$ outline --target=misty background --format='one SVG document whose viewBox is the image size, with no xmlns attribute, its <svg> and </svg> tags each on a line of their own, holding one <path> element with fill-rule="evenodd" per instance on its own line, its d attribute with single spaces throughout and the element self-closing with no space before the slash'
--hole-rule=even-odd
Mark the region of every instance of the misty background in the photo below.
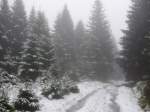
<svg viewBox="0 0 150 112">
<path fill-rule="evenodd" d="M 0 112 L 149 112 L 150 108 L 150 12 L 150 0 L 0 0 Z"/>
<path fill-rule="evenodd" d="M 69 10 L 73 20 L 76 23 L 81 20 L 86 24 L 88 23 L 88 21 L 92 8 L 92 6 L 94 2 L 94 0 L 24 0 L 26 10 L 28 11 L 26 12 L 30 12 L 30 11 L 33 6 L 37 10 L 45 11 L 43 12 L 45 13 L 47 18 L 48 18 L 49 24 L 52 27 L 56 18 L 56 17 L 62 10 L 65 4 L 67 4 Z M 111 28 L 113 34 L 116 39 L 117 43 L 119 43 L 120 37 L 124 36 L 121 30 L 121 29 L 125 29 L 127 25 L 126 25 L 125 21 L 127 20 L 127 16 L 129 8 L 131 4 L 131 1 L 129 0 L 101 0 L 103 7 L 105 11 L 106 18 L 107 18 Z"/>
</svg>

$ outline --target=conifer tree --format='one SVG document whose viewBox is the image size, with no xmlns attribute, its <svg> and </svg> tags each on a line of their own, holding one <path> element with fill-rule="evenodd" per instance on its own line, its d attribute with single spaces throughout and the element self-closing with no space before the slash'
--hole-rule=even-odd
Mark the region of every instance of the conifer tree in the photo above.
<svg viewBox="0 0 150 112">
<path fill-rule="evenodd" d="M 58 16 L 58 17 L 55 23 L 55 27 L 54 38 L 55 43 L 56 53 L 58 64 L 60 67 L 60 71 L 63 73 L 70 71 L 74 71 L 75 74 L 75 70 L 76 69 L 75 65 L 76 61 L 75 46 L 75 45 L 74 28 L 72 19 L 71 18 L 70 14 L 68 10 L 67 6 L 65 6 L 63 12 L 59 15 Z M 76 77 L 74 73 L 74 75 L 71 77 Z"/>
<path fill-rule="evenodd" d="M 84 72 L 86 65 L 84 59 L 85 52 L 84 54 L 85 48 L 86 50 L 85 44 L 87 40 L 86 35 L 86 30 L 82 21 L 79 21 L 75 29 L 75 34 L 74 32 L 75 36 L 75 45 L 76 51 L 77 65 L 78 71 L 80 76 L 85 74 L 85 70 Z"/>
<path fill-rule="evenodd" d="M 37 17 L 36 23 L 37 27 L 36 25 L 37 29 L 37 37 L 39 41 L 38 44 L 39 48 L 40 48 L 38 52 L 39 54 L 38 53 L 39 57 L 38 57 L 39 59 L 40 69 L 43 71 L 47 70 L 46 71 L 51 67 L 51 64 L 52 66 L 55 62 L 55 56 L 54 58 L 55 54 L 54 49 L 52 42 L 52 38 L 51 37 L 49 28 L 48 23 L 44 14 L 44 13 L 39 11 Z"/>
<path fill-rule="evenodd" d="M 12 27 L 11 29 L 12 21 L 12 14 L 8 4 L 8 1 L 7 0 L 3 0 L 1 1 L 0 12 L 0 68 L 2 68 L 8 72 L 9 72 L 9 67 L 10 63 L 9 60 L 10 62 L 9 57 L 10 47 L 11 37 Z"/>
<path fill-rule="evenodd" d="M 122 39 L 122 43 L 123 49 L 121 52 L 121 54 L 123 58 L 121 62 L 122 67 L 123 66 L 125 73 L 126 71 L 126 76 L 127 80 L 135 80 L 133 81 L 143 80 L 143 78 L 149 79 L 150 75 L 149 77 L 150 69 L 149 70 L 150 64 L 149 60 L 150 56 L 149 54 L 150 50 L 150 44 L 149 46 L 150 40 L 149 36 L 150 26 L 150 16 L 149 12 L 150 8 L 150 4 L 149 0 L 132 0 L 132 5 L 128 15 L 128 19 L 127 24 L 128 24 L 128 28 L 127 30 L 123 30 L 124 36 Z"/>
<path fill-rule="evenodd" d="M 82 55 L 83 50 L 82 52 L 83 48 L 82 50 L 83 46 L 83 45 L 85 38 L 85 36 L 86 32 L 82 21 L 79 21 L 75 29 L 75 38 L 76 42 L 75 40 L 76 44 L 75 43 L 76 51 L 78 52 L 76 52 L 78 56 L 78 60 Z"/>
<path fill-rule="evenodd" d="M 8 94 L 8 91 L 11 87 L 17 83 L 17 78 L 9 74 L 4 70 L 0 69 L 0 112 L 14 112 L 15 111 L 14 107 L 10 104 L 9 100 L 8 96 L 9 98 Z"/>
<path fill-rule="evenodd" d="M 90 38 L 89 39 L 87 55 L 88 57 L 88 62 L 91 66 L 92 67 L 91 71 L 92 70 L 91 74 L 93 74 L 92 78 L 93 77 L 99 78 L 101 80 L 105 80 L 109 78 L 109 76 L 113 70 L 113 66 L 112 65 L 114 56 L 113 54 L 113 50 L 112 37 L 109 29 L 108 22 L 106 20 L 102 6 L 102 5 L 99 0 L 96 0 L 94 4 L 94 5 L 91 17 L 90 16 L 89 27 L 89 34 Z"/>
<path fill-rule="evenodd" d="M 6 98 L 0 97 L 0 112 L 15 112 L 15 110 L 13 106 L 9 104 L 9 100 Z"/>
<path fill-rule="evenodd" d="M 39 102 L 35 95 L 29 90 L 28 89 L 22 90 L 22 88 L 19 92 L 18 98 L 14 103 L 16 110 L 21 111 L 25 111 L 34 112 L 39 110 Z"/>
<path fill-rule="evenodd" d="M 26 13 L 24 7 L 23 1 L 21 0 L 15 0 L 12 8 L 12 16 L 13 24 L 12 31 L 13 29 L 12 34 L 11 49 L 11 55 L 14 65 L 13 67 L 12 65 L 12 69 L 11 72 L 13 73 L 17 73 L 18 71 L 18 67 L 20 62 L 22 49 L 23 46 L 27 36 L 27 24 Z"/>
<path fill-rule="evenodd" d="M 30 17 L 29 18 L 27 30 L 28 30 L 28 35 L 25 43 L 24 44 L 22 54 L 20 67 L 18 68 L 20 68 L 19 72 L 20 78 L 24 80 L 25 81 L 30 79 L 35 81 L 36 79 L 39 75 L 39 66 L 37 47 L 38 49 L 38 40 L 35 35 L 36 25 L 36 13 L 34 9 L 35 8 L 33 8 L 30 14 Z"/>
<path fill-rule="evenodd" d="M 52 44 L 49 29 L 49 27 L 46 19 L 44 13 L 40 12 L 37 14 L 36 15 L 34 8 L 31 12 L 30 19 L 29 17 L 28 34 L 28 38 L 25 44 L 24 45 L 24 49 L 22 55 L 22 64 L 20 67 L 21 69 L 20 74 L 21 78 L 28 80 L 31 79 L 34 81 L 40 76 L 42 76 L 42 74 L 47 72 L 51 66 L 55 63 L 54 52 L 54 48 Z"/>
</svg>

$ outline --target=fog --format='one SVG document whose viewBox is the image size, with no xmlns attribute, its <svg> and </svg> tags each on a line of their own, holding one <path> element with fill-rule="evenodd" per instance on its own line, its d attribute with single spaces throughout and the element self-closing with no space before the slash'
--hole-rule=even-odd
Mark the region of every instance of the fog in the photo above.
<svg viewBox="0 0 150 112">
<path fill-rule="evenodd" d="M 31 9 L 33 5 L 37 10 L 41 10 L 45 12 L 45 13 L 48 18 L 50 26 L 53 26 L 54 20 L 55 20 L 57 15 L 62 9 L 65 3 L 66 4 L 67 4 L 70 11 L 72 17 L 75 23 L 76 23 L 80 20 L 83 20 L 84 23 L 87 24 L 88 20 L 89 17 L 92 9 L 92 7 L 94 0 L 24 0 L 26 6 L 26 10 L 29 12 Z M 119 40 L 122 35 L 121 29 L 124 29 L 126 26 L 126 22 L 125 24 L 127 12 L 131 3 L 131 1 L 129 0 L 100 0 L 102 1 L 106 16 L 107 17 L 111 27 L 111 29 L 115 38 L 116 38 L 117 42 L 119 42 Z"/>
<path fill-rule="evenodd" d="M 150 109 L 150 39 L 150 0 L 0 0 L 0 112 L 82 112 L 148 112 Z"/>
</svg>

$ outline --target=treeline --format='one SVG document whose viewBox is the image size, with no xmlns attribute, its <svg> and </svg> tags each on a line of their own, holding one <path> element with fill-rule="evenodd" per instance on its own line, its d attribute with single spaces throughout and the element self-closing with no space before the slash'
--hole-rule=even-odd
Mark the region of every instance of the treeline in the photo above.
<svg viewBox="0 0 150 112">
<path fill-rule="evenodd" d="M 149 14 L 150 8 L 150 1 L 148 0 L 132 0 L 132 4 L 130 8 L 130 10 L 128 14 L 128 18 L 127 22 L 128 26 L 127 30 L 123 30 L 124 35 L 122 39 L 121 44 L 123 47 L 120 54 L 121 54 L 120 60 L 120 64 L 124 69 L 124 73 L 125 71 L 127 81 L 142 82 L 137 84 L 140 85 L 138 88 L 141 92 L 141 97 L 139 101 L 140 104 L 142 108 L 147 108 L 147 110 L 150 106 L 150 12 Z"/>
<path fill-rule="evenodd" d="M 74 79 L 76 79 L 79 77 L 89 77 L 95 79 L 102 80 L 102 81 L 106 80 L 110 78 L 114 69 L 113 70 L 114 58 L 114 43 L 112 40 L 112 36 L 110 32 L 108 23 L 105 18 L 104 15 L 101 3 L 97 0 L 94 5 L 91 17 L 90 17 L 88 25 L 88 28 L 85 27 L 82 21 L 81 21 L 77 24 L 75 28 L 74 29 L 73 23 L 66 5 L 64 8 L 63 13 L 59 14 L 55 23 L 54 38 L 57 60 L 61 70 L 60 69 L 61 73 L 69 72 L 70 76 Z"/>
<path fill-rule="evenodd" d="M 22 80 L 24 81 L 28 80 L 32 80 L 34 81 L 41 76 L 46 75 L 52 75 L 57 77 L 61 77 L 66 75 L 72 79 L 77 81 L 81 78 L 89 77 L 95 79 L 101 80 L 105 80 L 109 79 L 114 71 L 114 67 L 113 67 L 115 55 L 115 44 L 113 40 L 109 26 L 104 14 L 103 10 L 102 5 L 99 0 L 96 0 L 94 4 L 92 13 L 89 19 L 88 27 L 85 27 L 81 20 L 75 27 L 67 6 L 65 6 L 62 12 L 58 15 L 54 26 L 54 30 L 50 31 L 49 27 L 48 22 L 43 12 L 39 11 L 38 12 L 33 8 L 28 18 L 22 0 L 15 0 L 11 8 L 9 5 L 7 0 L 1 0 L 0 21 L 0 68 L 6 71 L 10 74 L 14 74 Z"/>
<path fill-rule="evenodd" d="M 122 58 L 121 59 L 121 64 L 125 71 L 127 80 L 139 81 L 144 80 L 149 80 L 150 78 L 150 43 L 149 45 L 150 41 L 150 14 L 149 16 L 150 5 L 149 0 L 132 0 L 132 5 L 129 11 L 127 25 L 128 23 L 128 28 L 127 30 L 123 30 L 124 36 L 122 39 L 121 44 L 123 47 L 121 54 Z"/>
</svg>

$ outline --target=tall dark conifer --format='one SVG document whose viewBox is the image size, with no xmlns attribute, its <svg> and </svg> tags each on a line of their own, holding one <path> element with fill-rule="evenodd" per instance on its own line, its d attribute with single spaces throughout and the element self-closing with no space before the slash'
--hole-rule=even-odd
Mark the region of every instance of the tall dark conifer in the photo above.
<svg viewBox="0 0 150 112">
<path fill-rule="evenodd" d="M 11 27 L 12 23 L 12 13 L 9 7 L 8 2 L 7 0 L 3 0 L 1 1 L 0 12 L 0 68 L 2 68 L 6 70 L 8 72 L 9 72 L 10 60 L 10 45 L 11 39 L 12 25 Z"/>
<path fill-rule="evenodd" d="M 12 68 L 11 72 L 16 73 L 17 73 L 19 64 L 20 63 L 22 48 L 27 36 L 27 24 L 26 13 L 24 7 L 23 1 L 21 0 L 15 0 L 12 8 L 12 16 L 13 24 L 12 31 L 13 29 L 12 35 L 11 50 L 11 55 L 14 65 Z"/>
<path fill-rule="evenodd" d="M 92 68 L 92 70 L 91 74 L 93 74 L 92 78 L 93 77 L 100 78 L 98 79 L 103 80 L 108 79 L 110 74 L 112 73 L 113 69 L 113 57 L 114 59 L 113 50 L 112 37 L 110 32 L 108 22 L 106 20 L 102 6 L 102 5 L 99 0 L 96 0 L 94 4 L 94 5 L 91 17 L 90 16 L 89 27 L 89 37 L 90 35 L 89 42 L 89 48 L 87 52 L 88 60 Z"/>
<path fill-rule="evenodd" d="M 36 15 L 34 8 L 31 12 L 29 19 L 28 26 L 28 36 L 27 40 L 24 45 L 24 49 L 22 53 L 22 62 L 20 67 L 21 69 L 20 74 L 21 78 L 28 80 L 31 79 L 34 81 L 40 76 L 41 77 L 43 73 L 46 73 L 49 69 L 55 62 L 54 53 L 54 48 L 52 44 L 51 39 L 48 23 L 44 14 L 45 13 L 39 12 Z"/>
<path fill-rule="evenodd" d="M 149 39 L 150 31 L 150 12 L 149 14 L 150 8 L 150 1 L 148 0 L 132 0 L 132 4 L 130 12 L 129 10 L 127 25 L 128 23 L 128 29 L 123 31 L 124 35 L 124 36 L 122 39 L 122 41 L 123 49 L 121 53 L 123 57 L 121 64 L 123 67 L 127 75 L 126 76 L 127 80 L 133 80 L 138 81 L 136 80 L 141 80 L 144 78 L 148 79 L 150 72 L 150 63 L 149 58 L 150 60 L 150 53 L 149 55 L 150 49 L 150 37 Z"/>
<path fill-rule="evenodd" d="M 39 51 L 38 51 L 40 68 L 43 71 L 47 70 L 46 71 L 55 63 L 55 53 L 54 48 L 52 43 L 52 39 L 50 34 L 50 30 L 48 25 L 48 21 L 47 21 L 45 16 L 43 12 L 38 12 L 36 23 L 36 27 L 37 27 L 36 31 L 36 35 L 38 39 L 39 43 L 38 41 L 39 50 L 38 48 Z"/>
<path fill-rule="evenodd" d="M 35 35 L 36 25 L 36 13 L 34 9 L 35 8 L 33 8 L 30 14 L 28 24 L 27 31 L 28 29 L 28 35 L 25 43 L 24 44 L 22 54 L 21 63 L 19 69 L 20 69 L 19 72 L 20 78 L 25 81 L 30 80 L 30 79 L 35 81 L 36 79 L 39 75 L 39 65 L 37 47 L 38 49 L 38 39 L 35 37 L 36 33 Z"/>
</svg>

